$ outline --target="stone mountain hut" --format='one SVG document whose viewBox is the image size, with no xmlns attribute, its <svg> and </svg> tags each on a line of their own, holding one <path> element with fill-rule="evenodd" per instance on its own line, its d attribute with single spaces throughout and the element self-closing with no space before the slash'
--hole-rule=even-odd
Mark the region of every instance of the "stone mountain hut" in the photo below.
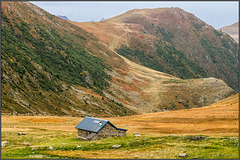
<svg viewBox="0 0 240 160">
<path fill-rule="evenodd" d="M 118 128 L 111 123 L 110 121 L 106 120 L 98 119 L 90 117 L 86 117 L 74 128 L 78 129 L 78 134 L 77 139 L 88 140 L 96 140 L 108 137 L 125 136 L 126 136 L 126 133 L 127 129 L 124 129 Z"/>
</svg>

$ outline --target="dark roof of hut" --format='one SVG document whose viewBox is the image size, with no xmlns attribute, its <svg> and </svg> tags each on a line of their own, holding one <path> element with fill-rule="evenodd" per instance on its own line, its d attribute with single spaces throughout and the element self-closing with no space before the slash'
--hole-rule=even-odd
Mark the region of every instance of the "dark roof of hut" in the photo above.
<svg viewBox="0 0 240 160">
<path fill-rule="evenodd" d="M 117 127 L 113 125 L 110 121 L 106 120 L 100 119 L 89 117 L 85 117 L 75 128 L 84 130 L 98 133 L 104 126 L 108 123 L 118 130 L 122 130 L 127 131 L 126 129 L 117 128 Z"/>
</svg>

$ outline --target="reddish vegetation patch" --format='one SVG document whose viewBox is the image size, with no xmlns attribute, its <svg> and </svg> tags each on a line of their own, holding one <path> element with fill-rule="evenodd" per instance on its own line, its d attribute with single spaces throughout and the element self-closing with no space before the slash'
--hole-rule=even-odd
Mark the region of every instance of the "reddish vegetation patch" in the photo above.
<svg viewBox="0 0 240 160">
<path fill-rule="evenodd" d="M 116 71 L 120 74 L 124 76 L 128 75 L 127 74 L 127 71 L 120 68 L 117 68 Z"/>
<path fill-rule="evenodd" d="M 134 91 L 135 87 L 134 86 L 127 83 L 121 82 L 117 82 L 116 84 L 121 87 L 126 91 Z"/>
</svg>

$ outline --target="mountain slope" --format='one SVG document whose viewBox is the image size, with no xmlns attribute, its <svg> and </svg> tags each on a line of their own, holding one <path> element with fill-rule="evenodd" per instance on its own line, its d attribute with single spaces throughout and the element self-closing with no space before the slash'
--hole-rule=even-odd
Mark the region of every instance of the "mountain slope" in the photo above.
<svg viewBox="0 0 240 160">
<path fill-rule="evenodd" d="M 172 75 L 150 69 L 137 64 L 118 54 L 116 50 L 123 45 L 136 44 L 151 46 L 155 49 L 154 43 L 160 41 L 155 36 L 143 33 L 144 26 L 137 24 L 127 24 L 99 22 L 93 23 L 79 23 L 66 21 L 56 16 L 52 15 L 32 4 L 28 2 L 2 2 L 2 12 L 1 16 L 2 24 L 2 33 L 1 42 L 2 58 L 1 87 L 2 112 L 17 112 L 21 114 L 42 115 L 103 116 L 116 116 L 131 115 L 141 113 L 201 107 L 215 102 L 236 93 L 221 80 L 214 78 L 188 79 L 183 80 Z M 199 67 L 190 59 L 179 52 L 176 56 L 182 61 L 180 68 L 177 73 L 186 72 L 186 74 L 199 75 Z M 173 69 L 172 72 L 176 71 L 170 63 L 165 63 L 165 67 Z M 143 47 L 144 52 L 152 48 Z M 166 42 L 161 42 L 165 46 Z"/>
<path fill-rule="evenodd" d="M 226 33 L 230 35 L 235 41 L 239 43 L 239 22 L 237 22 L 233 24 L 228 26 L 223 27 L 219 29 L 218 30 Z"/>
<path fill-rule="evenodd" d="M 121 97 L 121 101 L 126 101 L 132 106 L 142 113 L 146 113 L 164 111 L 194 108 L 202 107 L 211 104 L 227 97 L 235 93 L 236 92 L 226 85 L 222 80 L 211 77 L 212 78 L 186 79 L 181 79 L 168 74 L 156 71 L 140 65 L 135 63 L 131 61 L 126 58 L 122 57 L 128 65 L 129 69 L 124 76 L 115 75 L 110 85 L 115 87 L 108 89 L 109 90 L 116 95 L 117 98 Z M 128 101 L 129 97 L 133 98 L 132 100 Z"/>
<path fill-rule="evenodd" d="M 16 111 L 20 113 L 28 113 L 35 114 L 39 113 L 44 114 L 66 114 L 75 115 L 98 114 L 100 110 L 105 109 L 105 113 L 101 114 L 112 115 L 118 115 L 133 114 L 134 112 L 108 99 L 101 99 L 102 96 L 94 97 L 94 94 L 98 93 L 102 95 L 102 90 L 108 87 L 111 77 L 107 75 L 106 70 L 112 70 L 102 62 L 102 60 L 93 55 L 88 50 L 86 46 L 89 42 L 94 44 L 96 40 L 94 36 L 66 22 L 55 16 L 51 15 L 28 2 L 2 2 L 2 40 L 1 53 L 2 63 L 1 87 L 2 95 L 2 112 Z M 78 92 L 78 87 L 85 88 L 81 93 L 80 99 L 78 95 L 72 91 Z M 90 89 L 97 93 L 88 93 Z M 101 48 L 100 44 L 95 46 Z"/>
<path fill-rule="evenodd" d="M 133 61 L 159 71 L 164 72 L 183 78 L 214 77 L 224 80 L 228 85 L 238 91 L 238 45 L 231 37 L 216 30 L 193 15 L 178 8 L 160 8 L 158 9 L 137 9 L 129 11 L 123 14 L 106 20 L 99 23 L 73 23 L 90 32 L 100 37 L 101 41 L 106 44 L 112 49 L 125 56 L 128 54 L 128 58 Z M 181 67 L 182 68 L 186 69 L 186 73 L 182 73 Z M 174 62 L 180 64 L 179 66 L 174 66 Z M 127 49 L 132 53 L 125 53 Z M 167 54 L 169 51 L 176 54 Z M 125 55 L 120 51 L 124 49 Z M 172 61 L 168 61 L 170 58 Z"/>
</svg>

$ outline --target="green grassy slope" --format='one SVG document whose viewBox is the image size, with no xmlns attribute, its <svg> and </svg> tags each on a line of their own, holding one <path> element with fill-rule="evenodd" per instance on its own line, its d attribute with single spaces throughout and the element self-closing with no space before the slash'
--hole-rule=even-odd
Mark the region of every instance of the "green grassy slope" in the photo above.
<svg viewBox="0 0 240 160">
<path fill-rule="evenodd" d="M 134 137 L 133 135 L 129 135 L 126 137 L 116 137 L 108 138 L 96 141 L 79 141 L 72 135 L 70 135 L 66 132 L 49 132 L 57 136 L 52 136 L 48 133 L 43 140 L 40 135 L 36 140 L 32 135 L 21 137 L 12 136 L 14 135 L 10 132 L 4 132 L 3 138 L 10 144 L 14 146 L 11 150 L 8 146 L 3 149 L 2 158 L 7 159 L 21 159 L 34 158 L 57 159 L 62 159 L 66 158 L 71 159 L 89 159 L 98 158 L 103 159 L 107 158 L 112 159 L 118 158 L 133 159 L 143 159 L 147 158 L 158 159 L 176 159 L 179 153 L 184 153 L 188 154 L 184 158 L 192 159 L 196 158 L 203 159 L 238 159 L 238 145 L 239 141 L 237 137 L 211 137 L 203 135 L 185 136 L 179 136 L 175 135 L 171 136 L 162 136 L 154 137 L 150 135 L 146 135 L 139 137 Z M 22 139 L 27 137 L 27 142 L 30 142 L 32 146 L 23 146 L 26 141 Z M 111 147 L 116 144 L 121 145 L 120 148 L 114 149 Z M 54 150 L 49 149 L 49 146 L 53 146 Z M 14 141 L 6 137 L 13 137 Z"/>
</svg>

